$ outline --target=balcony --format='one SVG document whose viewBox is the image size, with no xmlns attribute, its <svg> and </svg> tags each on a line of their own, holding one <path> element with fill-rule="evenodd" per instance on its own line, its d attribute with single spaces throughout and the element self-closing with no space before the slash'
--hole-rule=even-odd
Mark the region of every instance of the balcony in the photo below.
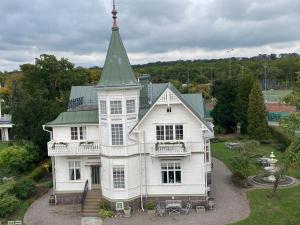
<svg viewBox="0 0 300 225">
<path fill-rule="evenodd" d="M 48 155 L 51 156 L 60 156 L 79 155 L 99 155 L 100 153 L 100 143 L 98 142 L 57 142 L 51 141 L 47 143 L 48 147 Z"/>
<path fill-rule="evenodd" d="M 182 141 L 178 141 L 174 142 L 158 142 L 152 145 L 151 152 L 151 156 L 158 157 L 182 157 L 186 156 L 191 154 L 191 144 L 190 142 Z"/>
</svg>

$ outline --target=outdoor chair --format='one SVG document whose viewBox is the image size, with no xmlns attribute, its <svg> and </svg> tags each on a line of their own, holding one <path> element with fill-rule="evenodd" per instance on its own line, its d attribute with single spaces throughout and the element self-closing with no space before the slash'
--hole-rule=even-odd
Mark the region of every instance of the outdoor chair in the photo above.
<svg viewBox="0 0 300 225">
<path fill-rule="evenodd" d="M 160 206 L 161 205 L 157 205 L 156 207 L 156 211 L 158 215 L 162 217 L 165 212 L 166 212 L 166 209 L 165 208 Z"/>
<path fill-rule="evenodd" d="M 182 214 L 187 215 L 188 214 L 190 209 L 191 209 L 192 205 L 189 203 L 187 203 L 186 207 L 181 209 L 181 213 L 184 213 Z"/>
</svg>

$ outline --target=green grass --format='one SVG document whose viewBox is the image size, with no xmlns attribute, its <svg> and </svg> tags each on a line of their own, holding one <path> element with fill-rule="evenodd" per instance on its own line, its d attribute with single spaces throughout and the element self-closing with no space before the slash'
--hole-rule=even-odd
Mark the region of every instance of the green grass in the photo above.
<svg viewBox="0 0 300 225">
<path fill-rule="evenodd" d="M 4 148 L 8 147 L 8 143 L 1 143 L 0 141 L 0 150 Z"/>
<path fill-rule="evenodd" d="M 248 198 L 251 210 L 250 216 L 243 220 L 233 224 L 236 225 L 289 225 L 300 224 L 300 186 L 283 189 L 278 189 L 273 198 L 269 198 L 268 195 L 271 191 L 271 189 L 265 189 L 251 190 L 247 192 L 247 198 Z M 230 159 L 239 153 L 235 150 L 230 150 L 225 147 L 224 142 L 217 143 L 212 143 L 212 155 L 217 158 L 223 161 L 230 170 Z M 260 145 L 259 150 L 263 155 L 268 156 L 272 150 L 275 152 L 276 157 L 279 161 L 283 159 L 284 153 L 278 151 L 271 145 Z M 295 177 L 299 179 L 300 177 L 300 168 L 288 171 L 288 175 Z M 240 140 L 236 140 L 232 140 L 237 142 Z"/>
<path fill-rule="evenodd" d="M 282 189 L 278 190 L 273 198 L 269 198 L 268 194 L 272 191 L 269 189 L 252 190 L 247 192 L 247 195 L 249 202 L 251 210 L 250 216 L 243 220 L 233 224 L 236 225 L 293 225 L 300 224 L 300 185 L 290 188 Z"/>
</svg>

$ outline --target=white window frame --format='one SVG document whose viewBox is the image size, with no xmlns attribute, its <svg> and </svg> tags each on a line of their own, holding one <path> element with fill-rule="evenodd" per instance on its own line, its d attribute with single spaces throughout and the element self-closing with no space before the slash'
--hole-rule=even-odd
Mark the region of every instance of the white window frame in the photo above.
<svg viewBox="0 0 300 225">
<path fill-rule="evenodd" d="M 82 177 L 81 162 L 81 160 L 68 160 L 68 168 L 69 180 L 72 181 L 81 181 Z M 79 170 L 79 179 L 77 179 L 77 175 L 76 170 Z M 73 172 L 74 179 L 71 178 L 71 173 Z M 78 163 L 77 165 L 75 164 Z"/>
<path fill-rule="evenodd" d="M 115 115 L 121 115 L 122 113 L 122 100 L 110 100 L 110 114 Z"/>
<path fill-rule="evenodd" d="M 112 183 L 113 189 L 125 189 L 126 185 L 126 181 L 125 166 L 123 165 L 114 165 L 112 169 Z M 122 179 L 121 175 L 123 169 L 123 177 Z"/>
<path fill-rule="evenodd" d="M 114 146 L 120 146 L 124 145 L 124 128 L 123 124 L 111 124 L 111 144 Z M 119 130 L 113 130 L 117 128 L 122 128 Z"/>
<path fill-rule="evenodd" d="M 72 126 L 71 128 L 70 126 L 71 138 L 72 141 L 85 140 L 87 139 L 87 130 L 86 126 Z"/>
<path fill-rule="evenodd" d="M 155 127 L 156 136 L 156 140 L 159 141 L 163 141 L 161 142 L 167 141 L 165 142 L 172 141 L 182 141 L 184 138 L 184 125 L 182 124 L 157 124 Z M 176 132 L 176 127 L 178 126 L 182 126 L 182 137 L 180 138 L 178 138 L 178 136 Z M 171 130 L 172 130 L 172 133 L 168 132 L 167 133 L 167 128 L 169 132 Z M 173 127 L 170 130 L 169 128 Z M 157 128 L 159 127 L 160 129 Z M 170 138 L 171 137 L 173 138 Z"/>
<path fill-rule="evenodd" d="M 126 102 L 126 113 L 128 114 L 132 114 L 136 112 L 136 103 L 135 99 L 127 99 Z"/>
<path fill-rule="evenodd" d="M 106 100 L 100 100 L 100 114 L 102 115 L 106 115 L 107 113 Z"/>
<path fill-rule="evenodd" d="M 119 210 L 124 210 L 124 202 L 116 202 L 116 208 L 117 212 Z"/>
<path fill-rule="evenodd" d="M 181 185 L 183 182 L 183 165 L 181 161 L 162 161 L 160 165 L 161 179 L 161 183 L 164 185 Z M 180 182 L 177 182 L 176 179 L 176 172 L 177 172 L 180 171 Z M 168 182 L 164 183 L 164 179 L 163 172 L 166 172 L 167 174 L 167 181 Z M 174 177 L 173 183 L 170 179 L 170 173 L 168 172 L 173 172 L 173 179 Z M 170 169 L 169 166 L 171 164 L 173 164 L 173 169 Z M 166 165 L 166 169 L 163 169 L 163 165 L 165 164 Z M 175 167 L 177 166 L 175 165 L 179 165 L 180 167 L 179 169 Z"/>
</svg>

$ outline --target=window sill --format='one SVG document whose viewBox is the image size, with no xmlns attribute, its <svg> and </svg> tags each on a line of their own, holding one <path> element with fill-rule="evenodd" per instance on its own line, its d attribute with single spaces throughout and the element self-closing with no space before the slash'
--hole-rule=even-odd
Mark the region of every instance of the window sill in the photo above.
<svg viewBox="0 0 300 225">
<path fill-rule="evenodd" d="M 164 183 L 160 185 L 167 186 L 181 186 L 184 184 L 180 183 Z"/>
<path fill-rule="evenodd" d="M 67 182 L 72 183 L 82 183 L 84 181 L 82 180 L 70 180 Z"/>
</svg>

